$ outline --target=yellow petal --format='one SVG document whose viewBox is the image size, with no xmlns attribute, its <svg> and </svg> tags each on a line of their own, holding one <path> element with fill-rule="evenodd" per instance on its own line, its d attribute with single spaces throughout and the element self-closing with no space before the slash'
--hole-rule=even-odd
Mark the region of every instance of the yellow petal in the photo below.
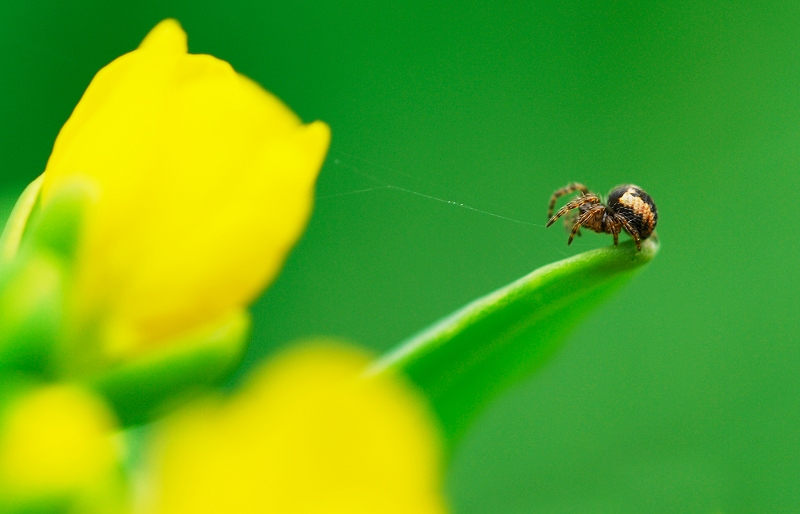
<svg viewBox="0 0 800 514">
<path fill-rule="evenodd" d="M 71 319 L 86 326 L 73 328 L 76 333 L 88 326 L 97 327 L 97 337 L 110 348 L 136 351 L 210 322 L 248 304 L 273 280 L 307 222 L 312 205 L 314 184 L 329 144 L 329 128 L 319 121 L 306 126 L 275 97 L 213 56 L 186 54 L 186 36 L 174 19 L 159 23 L 136 50 L 115 60 L 97 74 L 57 139 L 45 173 L 42 196 L 44 204 L 72 180 L 91 182 L 98 196 L 88 212 L 78 256 Z"/>
<path fill-rule="evenodd" d="M 257 371 L 247 387 L 235 397 L 190 408 L 168 420 L 155 451 L 158 499 L 149 511 L 161 514 L 234 512 L 239 513 L 409 513 L 422 514 L 446 512 L 441 492 L 439 438 L 425 404 L 407 385 L 394 376 L 367 380 L 358 377 L 369 360 L 354 350 L 328 344 L 311 346 L 290 352 Z"/>
<path fill-rule="evenodd" d="M 160 53 L 167 54 L 171 53 L 178 54 L 186 53 L 188 50 L 186 35 L 176 20 L 172 19 L 167 19 L 158 24 L 145 38 L 139 46 L 140 50 L 154 51 Z"/>
</svg>

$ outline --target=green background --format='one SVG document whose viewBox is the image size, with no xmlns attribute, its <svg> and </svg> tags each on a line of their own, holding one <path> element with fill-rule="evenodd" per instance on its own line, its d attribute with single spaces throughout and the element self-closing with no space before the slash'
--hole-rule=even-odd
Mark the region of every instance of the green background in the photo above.
<svg viewBox="0 0 800 514">
<path fill-rule="evenodd" d="M 43 169 L 54 138 L 96 70 L 120 54 L 133 49 L 154 23 L 167 16 L 178 17 L 189 34 L 191 51 L 214 53 L 277 94 L 306 120 L 323 119 L 333 127 L 333 146 L 320 178 L 315 215 L 278 281 L 255 306 L 256 328 L 248 364 L 295 340 L 323 334 L 348 339 L 380 352 L 470 300 L 555 259 L 611 242 L 609 236 L 586 235 L 569 248 L 561 227 L 542 228 L 550 192 L 575 179 L 602 193 L 619 183 L 634 182 L 647 190 L 659 205 L 661 254 L 637 279 L 590 317 L 546 368 L 499 399 L 482 415 L 456 454 L 445 487 L 456 513 L 681 512 L 800 512 L 800 341 L 797 191 L 800 184 L 800 12 L 799 2 L 648 2 L 432 3 L 419 1 L 315 3 L 156 1 L 134 3 L 39 1 L 2 3 L 0 14 L 0 168 L 6 203 Z"/>
</svg>

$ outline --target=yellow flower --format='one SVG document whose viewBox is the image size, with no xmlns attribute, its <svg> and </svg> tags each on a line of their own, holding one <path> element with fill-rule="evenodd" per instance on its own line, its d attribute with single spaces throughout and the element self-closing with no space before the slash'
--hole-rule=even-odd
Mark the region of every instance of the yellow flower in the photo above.
<svg viewBox="0 0 800 514">
<path fill-rule="evenodd" d="M 225 400 L 220 398 L 183 410 L 162 425 L 160 437 L 153 446 L 156 496 L 146 510 L 160 514 L 248 513 L 366 513 L 431 514 L 445 512 L 441 490 L 439 438 L 425 403 L 397 377 L 360 378 L 368 361 L 364 355 L 338 345 L 327 343 L 297 348 L 261 368 L 235 397 Z"/>
<path fill-rule="evenodd" d="M 64 512 L 105 513 L 126 510 L 127 499 L 120 464 L 120 450 L 118 442 L 113 435 L 115 428 L 114 418 L 102 401 L 83 389 L 67 385 L 50 385 L 41 387 L 19 386 L 10 400 L 6 397 L 0 411 L 0 512 L 40 512 L 32 506 L 61 505 Z M 2 391 L 8 397 L 9 389 Z"/>
<path fill-rule="evenodd" d="M 44 175 L 40 201 L 43 209 L 61 193 L 77 186 L 89 192 L 91 200 L 85 211 L 68 301 L 68 332 L 74 337 L 96 341 L 103 355 L 120 359 L 208 327 L 214 327 L 240 312 L 273 280 L 310 216 L 315 181 L 329 144 L 329 128 L 321 121 L 305 125 L 278 99 L 213 56 L 188 54 L 185 34 L 175 20 L 166 20 L 155 27 L 136 50 L 117 59 L 98 73 L 58 136 Z"/>
</svg>

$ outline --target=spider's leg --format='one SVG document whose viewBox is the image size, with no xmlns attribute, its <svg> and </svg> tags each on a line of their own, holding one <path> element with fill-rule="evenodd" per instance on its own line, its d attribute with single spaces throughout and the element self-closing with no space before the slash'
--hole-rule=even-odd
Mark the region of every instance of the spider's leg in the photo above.
<svg viewBox="0 0 800 514">
<path fill-rule="evenodd" d="M 610 215 L 606 217 L 605 222 L 609 232 L 613 235 L 614 246 L 618 246 L 619 235 L 621 228 L 621 224 L 614 215 Z"/>
<path fill-rule="evenodd" d="M 553 216 L 549 220 L 546 226 L 547 228 L 551 225 L 559 218 L 571 210 L 588 203 L 600 203 L 600 199 L 597 195 L 591 194 L 580 196 L 572 200 L 565 205 Z"/>
<path fill-rule="evenodd" d="M 587 187 L 580 183 L 571 183 L 566 186 L 562 188 L 555 191 L 552 195 L 550 199 L 547 218 L 551 218 L 557 199 L 561 197 L 569 194 L 576 191 L 581 191 L 585 195 L 589 195 L 590 193 Z"/>
<path fill-rule="evenodd" d="M 579 231 L 581 226 L 582 226 L 598 212 L 606 208 L 602 205 L 598 205 L 591 208 L 587 211 L 579 216 L 574 223 L 571 233 L 568 240 L 568 245 L 570 245 L 574 238 L 575 234 Z"/>
<path fill-rule="evenodd" d="M 563 217 L 565 229 L 566 233 L 570 233 L 574 223 L 578 215 L 578 213 L 573 210 L 564 216 Z M 577 236 L 581 236 L 581 232 L 579 229 L 576 233 Z"/>
<path fill-rule="evenodd" d="M 641 251 L 641 242 L 639 234 L 635 227 L 633 227 L 627 219 L 622 216 L 616 215 L 617 219 L 621 222 L 623 227 L 629 234 L 634 240 L 637 247 L 637 250 Z"/>
</svg>

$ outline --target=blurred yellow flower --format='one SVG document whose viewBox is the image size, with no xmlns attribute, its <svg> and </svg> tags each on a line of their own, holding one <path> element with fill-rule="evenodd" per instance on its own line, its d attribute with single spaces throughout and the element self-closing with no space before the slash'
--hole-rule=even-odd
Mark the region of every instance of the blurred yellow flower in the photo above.
<svg viewBox="0 0 800 514">
<path fill-rule="evenodd" d="M 357 351 L 329 343 L 296 348 L 258 370 L 247 384 L 234 398 L 211 400 L 178 413 L 163 424 L 153 448 L 154 501 L 143 510 L 160 514 L 247 513 L 366 513 L 429 514 L 446 512 L 441 490 L 441 460 L 438 433 L 425 403 L 397 377 L 363 378 L 359 377 L 369 360 Z"/>
<path fill-rule="evenodd" d="M 208 55 L 188 55 L 186 37 L 176 20 L 166 20 L 155 27 L 136 50 L 117 59 L 97 73 L 58 137 L 45 171 L 41 200 L 43 209 L 61 192 L 77 185 L 91 192 L 91 201 L 85 213 L 67 311 L 68 332 L 82 339 L 95 339 L 107 355 L 125 357 L 205 327 L 212 327 L 242 309 L 273 280 L 292 246 L 297 241 L 310 215 L 315 180 L 326 153 L 330 137 L 328 127 L 320 121 L 305 125 L 278 99 L 232 69 L 229 64 Z"/>
<path fill-rule="evenodd" d="M 121 453 L 113 434 L 118 425 L 152 421 L 218 379 L 235 363 L 249 327 L 246 306 L 273 280 L 310 216 L 314 183 L 329 145 L 329 128 L 319 121 L 306 126 L 276 98 L 213 56 L 187 54 L 186 36 L 176 21 L 167 20 L 157 25 L 136 50 L 115 60 L 97 74 L 57 139 L 43 176 L 26 190 L 0 243 L 0 265 L 9 265 L 17 284 L 2 300 L 22 313 L 6 320 L 5 354 L 13 356 L 38 341 L 40 345 L 7 366 L 81 381 L 106 399 L 75 385 L 22 386 L 12 393 L 0 383 L 0 512 L 46 512 L 116 513 L 130 510 Z M 329 342 L 297 348 L 260 368 L 245 387 L 230 397 L 211 396 L 153 425 L 154 443 L 148 449 L 148 468 L 131 479 L 142 493 L 137 513 L 393 513 L 438 514 L 446 511 L 441 491 L 441 446 L 436 425 L 425 401 L 398 376 L 363 377 L 369 359 L 355 350 Z M 136 458 L 125 461 L 130 469 L 139 464 Z M 32 332 L 40 324 L 51 329 Z"/>
<path fill-rule="evenodd" d="M 128 510 L 120 461 L 121 456 L 119 442 L 113 435 L 116 428 L 114 418 L 102 401 L 87 391 L 71 385 L 52 385 L 22 389 L 8 399 L 9 389 L 2 390 L 6 396 L 0 415 L 0 512 L 32 512 L 33 505 L 62 505 L 65 512 L 104 513 Z"/>
</svg>

